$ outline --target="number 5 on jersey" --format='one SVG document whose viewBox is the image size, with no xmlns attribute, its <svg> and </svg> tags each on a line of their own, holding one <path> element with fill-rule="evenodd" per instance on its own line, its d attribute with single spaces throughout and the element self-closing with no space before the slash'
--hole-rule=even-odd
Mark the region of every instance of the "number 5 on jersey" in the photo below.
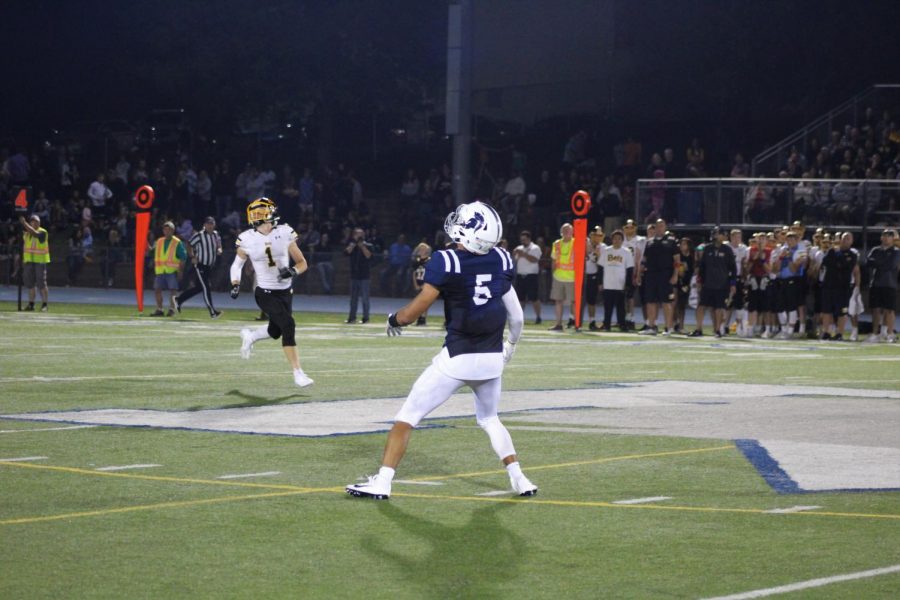
<svg viewBox="0 0 900 600">
<path fill-rule="evenodd" d="M 474 290 L 473 301 L 475 305 L 485 305 L 492 296 L 490 289 L 484 284 L 492 280 L 492 274 L 480 274 L 476 276 L 476 284 Z"/>
</svg>

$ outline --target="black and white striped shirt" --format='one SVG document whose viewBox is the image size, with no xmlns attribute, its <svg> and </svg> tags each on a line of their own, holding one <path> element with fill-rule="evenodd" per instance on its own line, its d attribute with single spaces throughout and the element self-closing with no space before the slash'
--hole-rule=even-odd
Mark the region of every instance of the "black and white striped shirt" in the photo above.
<svg viewBox="0 0 900 600">
<path fill-rule="evenodd" d="M 195 233 L 191 238 L 189 242 L 192 248 L 194 255 L 197 259 L 198 264 L 206 266 L 214 266 L 221 246 L 221 239 L 217 231 L 208 234 L 205 229 Z"/>
</svg>

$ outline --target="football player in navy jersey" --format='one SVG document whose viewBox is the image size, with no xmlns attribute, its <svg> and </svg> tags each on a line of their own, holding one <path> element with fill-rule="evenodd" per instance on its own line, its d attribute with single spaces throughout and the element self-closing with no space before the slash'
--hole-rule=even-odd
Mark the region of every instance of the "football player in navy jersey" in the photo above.
<svg viewBox="0 0 900 600">
<path fill-rule="evenodd" d="M 474 393 L 476 421 L 488 435 L 493 449 L 506 467 L 513 492 L 523 496 L 535 495 L 538 489 L 522 473 L 510 435 L 498 417 L 502 370 L 514 353 L 525 320 L 513 286 L 514 264 L 509 252 L 497 246 L 502 236 L 502 223 L 496 211 L 488 205 L 477 201 L 459 207 L 447 217 L 443 228 L 456 246 L 436 252 L 426 266 L 422 290 L 409 304 L 388 317 L 387 333 L 392 336 L 401 334 L 401 327 L 414 323 L 442 294 L 447 318 L 447 332 L 443 348 L 417 380 L 396 417 L 385 446 L 380 471 L 364 483 L 348 485 L 345 490 L 353 496 L 389 499 L 394 471 L 405 453 L 412 429 L 426 416 L 442 404 L 461 387 L 469 386 Z M 505 342 L 502 335 L 508 321 L 509 334 Z"/>
</svg>

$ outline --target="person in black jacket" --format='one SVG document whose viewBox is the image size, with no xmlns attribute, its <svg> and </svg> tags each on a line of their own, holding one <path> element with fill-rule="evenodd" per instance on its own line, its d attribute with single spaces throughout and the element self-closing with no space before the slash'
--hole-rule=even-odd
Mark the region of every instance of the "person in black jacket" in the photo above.
<svg viewBox="0 0 900 600">
<path fill-rule="evenodd" d="M 825 270 L 822 299 L 824 339 L 843 340 L 842 336 L 848 315 L 849 302 L 853 289 L 853 281 L 858 287 L 860 280 L 860 270 L 857 252 L 852 248 L 853 240 L 853 233 L 846 232 L 840 237 L 840 246 L 834 246 L 827 252 L 822 261 L 822 266 Z M 832 338 L 832 331 L 836 320 L 837 328 Z"/>
<path fill-rule="evenodd" d="M 895 342 L 894 332 L 896 301 L 898 282 L 898 271 L 900 271 L 900 249 L 896 244 L 897 235 L 894 229 L 885 229 L 881 236 L 881 245 L 873 248 L 869 253 L 867 263 L 870 269 L 871 281 L 869 301 L 873 316 L 873 332 L 866 341 L 871 342 Z"/>
<path fill-rule="evenodd" d="M 725 234 L 723 230 L 716 226 L 711 233 L 711 243 L 705 245 L 698 266 L 698 277 L 697 282 L 699 293 L 699 304 L 711 312 L 715 336 L 720 338 L 723 334 L 723 327 L 726 307 L 730 304 L 736 290 L 736 265 L 733 251 L 730 246 L 724 244 Z M 697 328 L 690 336 L 694 337 L 702 336 L 703 321 L 698 321 Z"/>
</svg>

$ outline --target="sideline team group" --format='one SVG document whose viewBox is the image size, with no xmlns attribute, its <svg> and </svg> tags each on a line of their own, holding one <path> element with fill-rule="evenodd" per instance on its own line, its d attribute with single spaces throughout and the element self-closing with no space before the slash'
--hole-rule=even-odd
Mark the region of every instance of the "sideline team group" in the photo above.
<svg viewBox="0 0 900 600">
<path fill-rule="evenodd" d="M 867 288 L 873 328 L 867 342 L 894 342 L 896 300 L 900 267 L 900 240 L 894 228 L 882 231 L 879 245 L 872 248 L 862 262 L 851 232 L 830 233 L 818 228 L 808 241 L 804 225 L 798 221 L 769 232 L 755 232 L 746 245 L 741 230 L 712 229 L 709 239 L 695 247 L 690 237 L 675 238 L 662 218 L 647 226 L 647 236 L 640 236 L 632 219 L 611 233 L 611 244 L 605 244 L 605 234 L 598 225 L 590 232 L 586 247 L 584 302 L 590 331 L 611 331 L 613 311 L 620 331 L 635 330 L 634 311 L 639 306 L 644 318 L 639 334 L 650 335 L 682 333 L 696 338 L 704 335 L 705 316 L 709 313 L 713 336 L 720 337 L 733 333 L 742 337 L 782 338 L 805 337 L 841 341 L 850 322 L 849 341 L 859 340 L 859 317 L 864 311 L 862 289 Z M 549 251 L 552 277 L 549 296 L 554 305 L 555 322 L 550 331 L 564 331 L 563 316 L 568 309 L 567 328 L 574 328 L 575 269 L 573 227 L 565 222 Z M 543 252 L 524 230 L 513 253 L 517 269 L 516 289 L 522 304 L 532 303 L 537 325 L 543 322 L 538 290 Z M 684 316 L 688 306 L 696 309 L 696 327 L 688 332 Z M 597 303 L 601 289 L 604 309 L 602 325 L 597 325 Z"/>
</svg>

